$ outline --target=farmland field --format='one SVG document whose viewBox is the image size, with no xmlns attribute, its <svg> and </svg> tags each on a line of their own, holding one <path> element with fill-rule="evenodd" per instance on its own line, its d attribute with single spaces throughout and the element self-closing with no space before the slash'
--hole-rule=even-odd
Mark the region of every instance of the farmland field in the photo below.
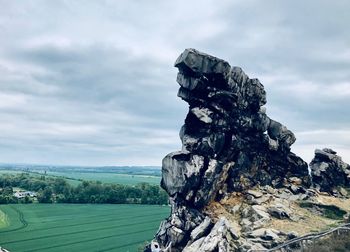
<svg viewBox="0 0 350 252">
<path fill-rule="evenodd" d="M 147 240 L 151 240 L 157 229 L 161 220 L 168 216 L 170 207 L 164 206 L 138 205 L 111 205 L 69 204 L 33 204 L 23 205 L 19 204 L 17 205 L 0 205 L 0 211 L 6 214 L 9 224 L 7 227 L 0 228 L 0 246 L 10 250 L 11 252 L 38 251 L 56 252 L 61 251 L 108 251 L 135 252 L 142 243 Z"/>
<path fill-rule="evenodd" d="M 24 173 L 27 173 L 23 171 L 11 170 L 6 170 L 0 169 L 0 177 L 1 175 L 10 174 L 15 174 L 15 175 Z M 74 186 L 80 185 L 79 184 L 82 182 L 75 179 L 70 179 L 65 177 L 64 179 L 71 185 Z M 32 173 L 34 172 L 30 172 L 28 173 L 32 176 L 40 176 L 44 174 Z"/>
<path fill-rule="evenodd" d="M 148 183 L 154 185 L 160 185 L 161 176 L 144 175 L 132 174 L 121 174 L 109 172 L 92 172 L 70 171 L 61 171 L 63 172 L 55 171 L 48 171 L 45 176 L 50 176 L 61 177 L 65 178 L 70 185 L 76 186 L 82 182 L 78 180 L 99 181 L 106 183 L 110 183 L 128 185 L 135 185 L 139 183 Z M 22 171 L 14 170 L 0 169 L 0 175 L 5 174 L 20 174 L 24 172 Z M 40 176 L 45 174 L 42 172 L 29 172 L 29 174 L 35 176 Z"/>
<path fill-rule="evenodd" d="M 0 210 L 0 229 L 6 227 L 8 225 L 7 216 L 4 212 Z"/>
<path fill-rule="evenodd" d="M 62 176 L 70 178 L 86 180 L 96 180 L 100 181 L 104 183 L 112 183 L 128 185 L 133 185 L 144 182 L 146 183 L 153 184 L 160 184 L 160 177 L 158 176 L 142 175 L 120 174 L 114 173 L 92 172 L 82 172 L 76 171 L 78 172 L 48 172 L 47 174 L 49 175 Z"/>
<path fill-rule="evenodd" d="M 0 169 L 0 175 L 5 174 L 19 174 L 24 173 L 22 171 L 10 170 L 4 169 Z"/>
</svg>

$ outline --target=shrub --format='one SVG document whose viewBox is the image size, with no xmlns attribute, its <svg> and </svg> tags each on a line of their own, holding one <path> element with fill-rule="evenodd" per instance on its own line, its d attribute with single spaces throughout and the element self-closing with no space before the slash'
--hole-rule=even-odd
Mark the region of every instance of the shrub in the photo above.
<svg viewBox="0 0 350 252">
<path fill-rule="evenodd" d="M 346 252 L 350 251 L 350 232 L 348 231 L 342 231 L 339 235 L 335 233 L 336 234 L 329 236 L 331 237 L 321 239 L 313 244 L 315 245 L 311 245 L 303 251 L 307 252 L 328 252 L 332 251 L 337 252 Z"/>
<path fill-rule="evenodd" d="M 323 216 L 330 219 L 341 220 L 345 217 L 344 216 L 347 212 L 340 208 L 334 205 L 327 205 L 319 204 L 311 202 L 300 202 L 299 204 L 301 208 L 306 208 L 315 210 L 315 212 L 319 213 Z"/>
</svg>

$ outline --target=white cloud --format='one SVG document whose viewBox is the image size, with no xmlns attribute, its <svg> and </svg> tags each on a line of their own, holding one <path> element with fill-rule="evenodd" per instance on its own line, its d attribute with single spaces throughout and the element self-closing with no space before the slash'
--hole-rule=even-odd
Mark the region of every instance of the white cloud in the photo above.
<svg viewBox="0 0 350 252">
<path fill-rule="evenodd" d="M 322 129 L 315 129 L 317 130 L 295 132 L 299 140 L 293 145 L 293 149 L 296 153 L 300 155 L 306 160 L 307 160 L 309 163 L 314 156 L 314 150 L 316 149 L 331 148 L 337 151 L 338 155 L 342 156 L 343 160 L 350 163 L 350 148 L 349 150 L 350 142 L 350 129 Z"/>
</svg>

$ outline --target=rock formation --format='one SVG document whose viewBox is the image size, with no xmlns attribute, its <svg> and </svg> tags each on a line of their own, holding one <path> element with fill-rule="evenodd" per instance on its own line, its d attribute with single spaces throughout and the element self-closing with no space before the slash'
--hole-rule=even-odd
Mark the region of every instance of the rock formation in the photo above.
<svg viewBox="0 0 350 252">
<path fill-rule="evenodd" d="M 311 181 L 307 163 L 290 151 L 290 147 L 296 140 L 294 134 L 283 125 L 267 116 L 265 107 L 266 101 L 266 94 L 263 86 L 258 79 L 251 79 L 238 67 L 231 67 L 228 62 L 193 49 L 186 49 L 176 60 L 175 65 L 178 69 L 177 81 L 180 87 L 177 95 L 189 104 L 189 111 L 180 132 L 180 138 L 182 142 L 182 150 L 168 154 L 163 160 L 161 185 L 169 195 L 171 204 L 171 215 L 162 222 L 155 238 L 162 247 L 167 247 L 171 241 L 172 251 L 201 251 L 205 252 L 216 251 L 247 251 L 251 249 L 266 249 L 297 235 L 266 227 L 273 219 L 293 221 L 299 218 L 291 209 L 294 201 L 308 199 L 318 193 L 310 189 Z M 324 185 L 321 179 L 316 181 L 323 189 Z"/>
<path fill-rule="evenodd" d="M 341 157 L 337 156 L 335 151 L 331 149 L 326 148 L 322 150 L 316 149 L 314 158 L 310 164 L 311 173 L 314 186 L 321 191 L 326 192 L 330 192 L 334 194 L 338 194 L 338 189 L 340 194 L 347 194 L 342 187 L 350 187 L 350 165 L 343 162 Z"/>
<path fill-rule="evenodd" d="M 192 49 L 186 49 L 174 63 L 179 70 L 177 81 L 180 85 L 178 96 L 189 103 L 189 112 L 185 120 L 185 124 L 180 131 L 180 136 L 183 146 L 181 151 L 168 154 L 163 160 L 162 169 L 162 186 L 168 193 L 172 201 L 172 215 L 163 223 L 157 236 L 161 243 L 165 244 L 172 240 L 173 247 L 184 248 L 190 240 L 192 234 L 197 226 L 204 226 L 205 216 L 201 210 L 212 201 L 228 192 L 241 192 L 257 185 L 272 185 L 276 187 L 282 187 L 285 178 L 294 177 L 300 177 L 303 184 L 309 185 L 308 169 L 306 163 L 290 151 L 290 147 L 295 141 L 295 135 L 284 126 L 268 117 L 263 106 L 266 102 L 266 94 L 263 86 L 258 79 L 251 79 L 238 67 L 232 67 L 225 61 Z M 219 220 L 208 236 L 217 229 L 226 227 L 225 221 Z M 218 243 L 227 242 L 223 237 L 218 236 Z M 202 230 L 202 237 L 209 225 Z"/>
</svg>

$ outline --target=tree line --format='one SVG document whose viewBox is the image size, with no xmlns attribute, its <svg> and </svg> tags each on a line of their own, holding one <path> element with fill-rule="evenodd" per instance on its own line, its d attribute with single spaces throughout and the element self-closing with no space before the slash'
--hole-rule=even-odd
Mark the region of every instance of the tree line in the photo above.
<svg viewBox="0 0 350 252">
<path fill-rule="evenodd" d="M 13 195 L 13 188 L 16 187 L 22 188 L 29 191 L 37 192 L 37 201 L 40 203 L 91 203 L 96 204 L 100 203 L 117 204 L 168 204 L 168 197 L 165 191 L 157 185 L 151 185 L 147 183 L 141 183 L 134 186 L 128 185 L 112 184 L 104 183 L 97 181 L 82 181 L 79 185 L 75 186 L 70 185 L 64 178 L 55 178 L 47 176 L 32 176 L 25 173 L 15 175 L 11 174 L 3 174 L 0 178 L 0 204 L 17 203 L 32 203 L 33 199 L 27 196 L 20 200 Z"/>
</svg>

